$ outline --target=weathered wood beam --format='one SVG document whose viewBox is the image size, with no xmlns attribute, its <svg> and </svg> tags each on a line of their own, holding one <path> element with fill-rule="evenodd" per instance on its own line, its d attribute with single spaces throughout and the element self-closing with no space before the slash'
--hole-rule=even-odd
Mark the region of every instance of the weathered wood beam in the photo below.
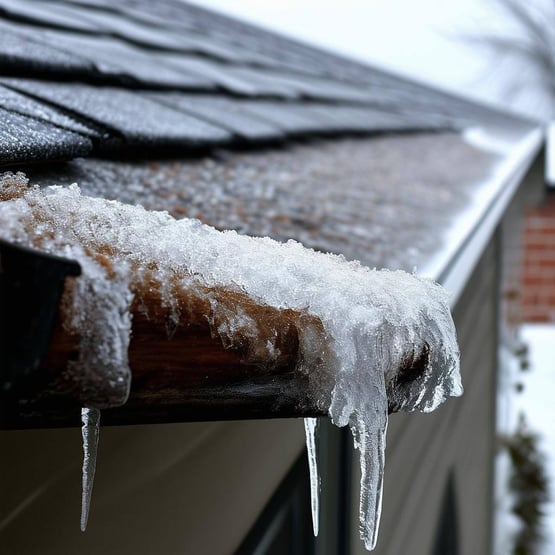
<svg viewBox="0 0 555 555">
<path fill-rule="evenodd" d="M 322 416 L 326 414 L 325 384 L 322 374 L 318 375 L 319 389 L 316 393 L 309 375 L 321 371 L 329 349 L 321 320 L 304 312 L 262 305 L 239 290 L 185 282 L 182 275 L 162 288 L 154 270 L 150 275 L 144 269 L 133 287 L 135 300 L 131 308 L 132 332 L 128 355 L 132 376 L 129 399 L 124 405 L 103 410 L 103 424 L 131 424 L 255 418 Z M 84 389 L 67 371 L 69 364 L 79 358 L 80 337 L 65 326 L 67 303 L 80 272 L 79 264 L 0 240 L 0 429 L 80 426 L 80 408 L 89 404 Z M 422 350 L 408 352 L 393 381 L 387 384 L 388 397 L 397 385 L 414 380 L 428 365 L 428 349 L 425 344 Z M 311 360 L 302 360 L 301 333 L 310 339 Z M 234 319 L 238 313 L 254 325 L 243 331 Z M 110 270 L 111 264 L 103 249 L 97 252 L 97 260 Z M 172 308 L 164 301 L 162 290 L 171 290 Z M 98 389 L 105 387 L 105 377 L 100 373 L 94 384 Z M 390 413 L 399 410 L 390 400 Z"/>
<path fill-rule="evenodd" d="M 214 334 L 206 317 L 207 306 L 196 306 L 192 323 L 180 323 L 169 338 L 166 327 L 167 314 L 160 309 L 146 316 L 137 305 L 133 311 L 132 337 L 129 349 L 129 363 L 133 375 L 129 400 L 124 406 L 103 410 L 102 422 L 109 425 L 188 421 L 313 416 L 324 414 L 311 395 L 308 377 L 296 369 L 299 356 L 299 325 L 320 325 L 315 319 L 293 311 L 257 306 L 249 299 L 237 299 L 247 311 L 255 311 L 262 322 L 271 323 L 268 333 L 277 333 L 278 355 L 272 361 L 264 360 L 262 353 L 253 352 L 253 345 L 247 341 L 237 346 L 224 346 L 222 339 Z M 19 391 L 17 399 L 2 403 L 0 411 L 0 427 L 4 429 L 16 428 L 80 426 L 81 392 L 64 380 L 64 373 L 69 361 L 78 357 L 79 338 L 64 329 L 59 318 L 52 335 L 47 352 L 40 363 L 39 380 L 32 381 L 24 392 Z"/>
</svg>

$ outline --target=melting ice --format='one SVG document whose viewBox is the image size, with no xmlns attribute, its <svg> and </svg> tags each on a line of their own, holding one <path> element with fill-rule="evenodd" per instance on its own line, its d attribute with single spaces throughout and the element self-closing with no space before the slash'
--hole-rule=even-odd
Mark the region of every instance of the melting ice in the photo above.
<svg viewBox="0 0 555 555">
<path fill-rule="evenodd" d="M 319 475 L 316 442 L 316 432 L 319 421 L 315 418 L 305 418 L 304 420 L 309 470 L 311 489 L 311 509 L 314 535 L 317 536 L 319 529 L 319 499 L 320 479 Z"/>
<path fill-rule="evenodd" d="M 328 412 L 334 425 L 350 427 L 355 447 L 359 452 L 361 476 L 360 489 L 360 533 L 366 548 L 370 550 L 376 546 L 381 509 L 388 410 L 430 412 L 449 397 L 462 395 L 459 367 L 459 353 L 454 326 L 448 306 L 448 296 L 440 286 L 428 280 L 402 272 L 361 270 L 365 276 L 360 288 L 350 299 L 351 303 L 343 314 L 344 319 L 322 320 L 328 323 L 334 371 L 334 383 Z M 311 483 L 313 517 L 316 523 L 318 502 L 319 482 L 315 452 L 314 426 L 309 418 L 305 424 Z"/>
<path fill-rule="evenodd" d="M 86 530 L 88 519 L 95 473 L 96 469 L 97 452 L 99 436 L 100 412 L 97 408 L 83 408 L 81 412 L 82 424 L 83 457 L 82 474 L 82 492 L 81 515 L 80 526 L 82 531 Z"/>
<path fill-rule="evenodd" d="M 28 188 L 23 174 L 5 174 L 0 186 L 0 237 L 80 261 L 83 273 L 66 295 L 66 326 L 93 340 L 84 340 L 78 364 L 69 370 L 88 407 L 101 408 L 125 402 L 130 380 L 127 353 L 131 328 L 130 309 L 133 298 L 143 288 L 159 284 L 160 304 L 176 308 L 175 288 L 207 296 L 214 315 L 225 308 L 209 295 L 212 288 L 240 291 L 259 304 L 302 312 L 317 318 L 322 324 L 322 337 L 315 337 L 315 329 L 300 329 L 298 370 L 309 374 L 311 394 L 337 426 L 349 426 L 360 455 L 361 478 L 360 499 L 360 531 L 366 547 L 371 550 L 376 542 L 381 505 L 388 406 L 394 410 L 433 410 L 448 397 L 462 394 L 458 348 L 446 293 L 439 285 L 406 272 L 376 271 L 334 255 L 315 252 L 294 241 L 279 243 L 268 238 L 252 238 L 229 231 L 224 233 L 191 219 L 176 220 L 164 212 L 145 211 L 142 207 L 83 196 L 76 184 L 69 187 Z M 87 412 L 85 419 L 84 523 L 92 484 L 94 449 L 98 436 L 91 421 L 95 413 Z M 222 315 L 228 345 L 242 338 L 257 341 L 257 320 L 240 317 L 241 307 L 237 307 L 237 316 Z M 305 424 L 311 468 L 314 526 L 317 533 L 318 494 L 319 488 L 315 443 L 315 421 L 309 420 Z M 265 340 L 259 351 L 271 353 L 276 349 Z"/>
</svg>

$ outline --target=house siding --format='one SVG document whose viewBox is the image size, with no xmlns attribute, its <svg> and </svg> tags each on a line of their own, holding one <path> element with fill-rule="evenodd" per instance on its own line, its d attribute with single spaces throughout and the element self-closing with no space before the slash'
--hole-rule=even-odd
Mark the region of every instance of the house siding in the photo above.
<svg viewBox="0 0 555 555">
<path fill-rule="evenodd" d="M 114 554 L 171 555 L 180 553 L 226 555 L 234 552 L 302 450 L 304 439 L 302 422 L 295 420 L 200 423 L 103 428 L 100 436 L 98 464 L 88 527 L 84 534 L 79 530 L 81 449 L 79 429 L 0 432 L 0 552 L 4 555 Z"/>
</svg>

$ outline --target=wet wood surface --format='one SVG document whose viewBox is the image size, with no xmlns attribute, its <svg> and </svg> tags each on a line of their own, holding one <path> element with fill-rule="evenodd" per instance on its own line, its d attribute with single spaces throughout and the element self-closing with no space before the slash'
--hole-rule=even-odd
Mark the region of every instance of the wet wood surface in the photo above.
<svg viewBox="0 0 555 555">
<path fill-rule="evenodd" d="M 269 363 L 261 354 L 253 351 L 252 345 L 224 346 L 221 338 L 214 335 L 204 314 L 199 314 L 195 322 L 186 325 L 180 324 L 170 338 L 164 323 L 165 314 L 150 314 L 148 318 L 139 309 L 133 312 L 132 337 L 128 352 L 132 378 L 130 394 L 126 405 L 102 410 L 102 424 L 117 425 L 189 421 L 315 416 L 323 414 L 311 397 L 307 376 L 296 369 L 299 355 L 299 320 L 307 317 L 299 313 L 258 306 L 258 317 L 271 324 L 271 329 L 278 330 L 279 355 Z M 58 321 L 51 338 L 48 351 L 41 364 L 41 379 L 33 383 L 12 402 L 3 403 L 0 413 L 0 427 L 6 429 L 75 426 L 80 425 L 80 409 L 83 403 L 80 392 L 64 385 L 63 375 L 68 363 L 78 357 L 79 338 L 68 333 Z"/>
</svg>

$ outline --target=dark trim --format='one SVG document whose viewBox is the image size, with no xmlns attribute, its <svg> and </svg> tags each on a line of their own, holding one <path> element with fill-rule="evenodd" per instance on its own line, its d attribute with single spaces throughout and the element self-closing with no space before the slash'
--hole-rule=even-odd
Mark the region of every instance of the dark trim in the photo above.
<svg viewBox="0 0 555 555">
<path fill-rule="evenodd" d="M 35 390 L 41 387 L 44 376 L 39 371 L 40 362 L 47 349 L 57 315 L 66 277 L 80 275 L 81 271 L 80 265 L 74 261 L 30 249 L 26 247 L 0 240 L 0 396 L 3 410 L 9 401 L 17 398 L 20 390 Z"/>
<path fill-rule="evenodd" d="M 264 555 L 271 546 L 272 540 L 277 538 L 281 527 L 290 524 L 290 534 L 288 555 L 314 555 L 314 547 L 315 543 L 310 520 L 306 521 L 306 513 L 310 518 L 310 491 L 306 451 L 304 449 L 265 507 L 255 523 L 235 553 L 235 555 Z"/>
<path fill-rule="evenodd" d="M 351 523 L 353 495 L 352 478 L 353 458 L 354 452 L 350 428 L 344 427 L 339 430 L 340 434 L 339 443 L 340 443 L 338 481 L 338 502 L 337 504 L 339 512 L 338 516 L 337 545 L 336 550 L 337 554 L 346 554 L 351 552 Z"/>
<path fill-rule="evenodd" d="M 433 551 L 433 555 L 459 555 L 460 551 L 459 538 L 458 510 L 457 505 L 456 483 L 453 469 L 451 469 L 447 478 L 441 506 L 439 519 L 436 530 L 436 536 Z"/>
</svg>

